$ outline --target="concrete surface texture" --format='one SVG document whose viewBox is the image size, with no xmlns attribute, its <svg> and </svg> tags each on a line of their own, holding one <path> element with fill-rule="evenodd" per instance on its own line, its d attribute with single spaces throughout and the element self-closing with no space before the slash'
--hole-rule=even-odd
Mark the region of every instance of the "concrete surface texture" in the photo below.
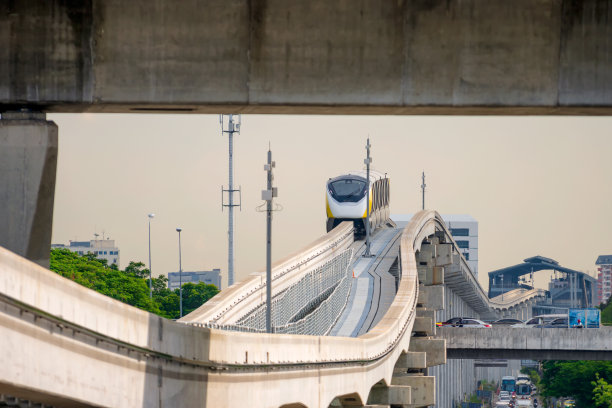
<svg viewBox="0 0 612 408">
<path fill-rule="evenodd" d="M 611 114 L 612 86 L 611 0 L 428 1 L 424 2 L 385 0 L 342 1 L 220 0 L 189 0 L 178 3 L 166 0 L 88 0 L 77 2 L 20 0 L 0 3 L 0 112 L 18 106 L 33 106 L 45 111 L 186 112 L 217 112 L 224 109 L 252 113 L 519 114 Z"/>
<path fill-rule="evenodd" d="M 0 355 L 0 392 L 50 404 L 64 405 L 147 406 L 183 406 L 195 401 L 202 406 L 226 407 L 255 405 L 269 407 L 287 404 L 300 404 L 311 407 L 326 407 L 335 399 L 365 404 L 374 384 L 390 387 L 386 394 L 392 401 L 400 395 L 412 395 L 428 402 L 434 401 L 433 391 L 435 384 L 433 377 L 426 377 L 419 386 L 416 378 L 403 378 L 402 386 L 414 385 L 413 394 L 401 387 L 391 387 L 395 363 L 409 348 L 418 295 L 417 268 L 415 254 L 416 245 L 435 230 L 435 212 L 418 213 L 402 235 L 401 277 L 397 294 L 387 313 L 371 331 L 357 338 L 244 333 L 210 329 L 166 320 L 129 306 L 80 286 L 5 249 L 0 248 L 0 323 L 2 330 L 0 349 L 13 351 Z M 330 243 L 323 239 L 319 243 L 322 247 Z"/>
<path fill-rule="evenodd" d="M 49 263 L 58 147 L 58 129 L 54 123 L 45 120 L 45 114 L 17 113 L 5 113 L 0 120 L 0 245 L 41 265 L 48 267 Z"/>
<path fill-rule="evenodd" d="M 447 353 L 449 358 L 477 358 L 559 360 L 612 360 L 612 327 L 601 327 L 597 329 L 557 328 L 528 328 L 494 327 L 490 329 L 466 328 L 438 328 L 438 337 L 447 340 Z"/>
</svg>

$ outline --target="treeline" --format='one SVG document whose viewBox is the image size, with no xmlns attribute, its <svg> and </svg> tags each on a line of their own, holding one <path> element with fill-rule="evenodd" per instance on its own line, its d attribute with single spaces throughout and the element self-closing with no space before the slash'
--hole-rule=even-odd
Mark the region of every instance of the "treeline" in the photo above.
<svg viewBox="0 0 612 408">
<path fill-rule="evenodd" d="M 149 271 L 142 262 L 132 262 L 123 270 L 119 270 L 115 264 L 108 266 L 106 260 L 96 258 L 94 254 L 79 255 L 66 249 L 52 249 L 50 260 L 50 269 L 55 272 L 84 286 L 103 294 L 128 304 L 169 319 L 179 319 L 179 289 L 171 290 L 167 288 L 168 280 L 166 276 L 162 275 L 157 278 L 152 278 L 153 295 L 151 300 L 149 286 Z M 196 309 L 219 292 L 218 287 L 200 281 L 198 284 L 188 283 L 183 284 L 183 315 L 187 314 Z"/>
<path fill-rule="evenodd" d="M 552 397 L 556 398 L 569 397 L 576 399 L 577 407 L 612 408 L 612 361 L 543 361 L 542 366 L 542 374 L 541 378 L 535 370 L 523 368 L 522 372 L 529 375 L 533 383 L 537 386 L 542 397 Z"/>
<path fill-rule="evenodd" d="M 600 306 L 601 312 L 601 320 L 602 324 L 607 325 L 612 325 L 612 297 L 610 297 L 607 301 L 606 303 L 602 303 Z"/>
</svg>

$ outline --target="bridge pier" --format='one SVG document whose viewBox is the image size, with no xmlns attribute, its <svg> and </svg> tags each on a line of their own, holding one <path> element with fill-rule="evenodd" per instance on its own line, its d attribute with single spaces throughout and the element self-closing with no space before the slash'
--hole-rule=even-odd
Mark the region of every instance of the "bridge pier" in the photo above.
<svg viewBox="0 0 612 408">
<path fill-rule="evenodd" d="M 58 130 L 55 122 L 47 121 L 45 113 L 19 112 L 7 112 L 2 114 L 0 122 L 0 195 L 0 245 L 44 267 L 49 267 L 55 185 L 58 148 Z"/>
</svg>

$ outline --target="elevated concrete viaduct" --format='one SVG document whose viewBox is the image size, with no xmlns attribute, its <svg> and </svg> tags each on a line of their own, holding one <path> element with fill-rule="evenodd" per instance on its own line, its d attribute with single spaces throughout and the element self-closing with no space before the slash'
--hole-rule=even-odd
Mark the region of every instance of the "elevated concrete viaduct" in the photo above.
<svg viewBox="0 0 612 408">
<path fill-rule="evenodd" d="M 438 328 L 437 332 L 439 337 L 446 340 L 447 348 L 447 358 L 452 359 L 505 359 L 518 360 L 522 359 L 545 360 L 612 360 L 612 327 L 602 327 L 597 329 L 523 328 L 501 327 L 494 327 L 490 329 L 468 328 Z"/>
<path fill-rule="evenodd" d="M 45 248 L 49 248 L 55 177 L 56 127 L 47 121 L 46 152 L 41 150 L 39 130 L 46 112 L 213 113 L 228 111 L 237 113 L 390 114 L 609 115 L 612 111 L 612 0 L 419 1 L 373 0 L 331 2 L 323 0 L 189 0 L 178 3 L 167 0 L 83 0 L 18 0 L 0 3 L 0 113 L 7 126 L 0 126 L 0 151 L 13 156 L 12 134 L 20 132 L 20 154 L 29 159 L 45 155 L 43 171 L 27 168 L 27 161 L 4 160 L 0 191 L 0 225 L 0 244 L 45 266 Z M 28 192 L 18 197 L 14 192 L 19 188 Z"/>
</svg>

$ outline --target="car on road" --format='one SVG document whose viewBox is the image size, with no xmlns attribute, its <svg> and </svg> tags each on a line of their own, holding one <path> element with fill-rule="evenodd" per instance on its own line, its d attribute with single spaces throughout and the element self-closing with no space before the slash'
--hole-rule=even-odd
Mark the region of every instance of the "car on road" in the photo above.
<svg viewBox="0 0 612 408">
<path fill-rule="evenodd" d="M 536 327 L 549 328 L 567 328 L 569 327 L 568 322 L 568 317 L 562 317 L 553 320 L 548 323 L 547 323 L 540 325 L 536 325 Z"/>
<path fill-rule="evenodd" d="M 458 318 L 454 318 L 450 319 L 445 322 L 436 323 L 437 326 L 446 327 L 456 327 L 479 328 L 491 328 L 492 325 L 481 320 L 473 318 L 465 317 Z"/>
<path fill-rule="evenodd" d="M 512 401 L 510 395 L 507 391 L 501 391 L 499 395 L 496 403 L 496 407 L 508 407 L 511 401 Z"/>
<path fill-rule="evenodd" d="M 453 317 L 453 318 L 447 320 L 447 321 L 442 322 L 438 322 L 437 321 L 436 326 L 440 327 L 443 326 L 451 326 L 459 322 L 464 318 L 460 317 Z"/>
<path fill-rule="evenodd" d="M 517 324 L 522 324 L 525 322 L 523 321 L 518 319 L 508 318 L 504 318 L 491 322 L 491 324 L 495 326 L 500 325 L 507 326 Z"/>
<path fill-rule="evenodd" d="M 547 314 L 545 315 L 541 315 L 535 316 L 523 323 L 511 325 L 511 327 L 517 327 L 522 328 L 529 327 L 527 328 L 540 327 L 543 325 L 548 324 L 554 320 L 560 318 L 567 318 L 567 314 Z"/>
</svg>

